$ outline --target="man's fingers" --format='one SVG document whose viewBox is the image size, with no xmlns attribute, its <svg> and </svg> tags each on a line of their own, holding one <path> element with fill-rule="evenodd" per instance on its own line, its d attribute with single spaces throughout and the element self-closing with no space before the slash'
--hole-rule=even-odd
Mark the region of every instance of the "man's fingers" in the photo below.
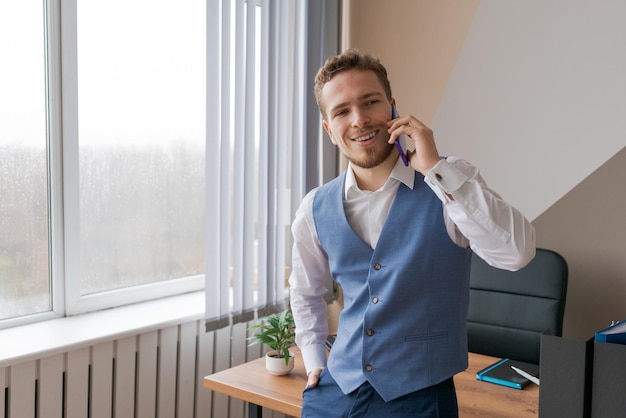
<svg viewBox="0 0 626 418">
<path fill-rule="evenodd" d="M 308 376 L 307 387 L 315 387 L 319 382 L 319 378 L 322 370 L 323 369 L 319 368 L 311 371 Z"/>
</svg>

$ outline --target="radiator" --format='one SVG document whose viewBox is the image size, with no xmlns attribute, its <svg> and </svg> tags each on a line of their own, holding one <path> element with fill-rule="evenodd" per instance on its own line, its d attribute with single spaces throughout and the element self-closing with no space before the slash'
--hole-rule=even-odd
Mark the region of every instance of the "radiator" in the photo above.
<svg viewBox="0 0 626 418">
<path fill-rule="evenodd" d="M 99 343 L 26 362 L 0 368 L 0 410 L 0 418 L 229 418 L 242 418 L 247 416 L 247 406 L 241 401 L 208 391 L 203 386 L 203 377 L 211 373 L 260 356 L 261 352 L 246 347 L 246 323 L 205 334 L 203 321 L 194 321 Z M 283 417 L 283 414 L 264 413 L 264 417 Z"/>
</svg>

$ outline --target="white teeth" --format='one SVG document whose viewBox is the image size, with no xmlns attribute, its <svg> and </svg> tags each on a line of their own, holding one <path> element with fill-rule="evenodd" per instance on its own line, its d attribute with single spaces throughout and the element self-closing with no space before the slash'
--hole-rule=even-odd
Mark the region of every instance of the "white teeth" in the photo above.
<svg viewBox="0 0 626 418">
<path fill-rule="evenodd" d="M 361 137 L 355 138 L 355 141 L 359 142 L 363 142 L 368 140 L 374 137 L 375 135 L 375 133 L 373 132 L 365 136 Z"/>
</svg>

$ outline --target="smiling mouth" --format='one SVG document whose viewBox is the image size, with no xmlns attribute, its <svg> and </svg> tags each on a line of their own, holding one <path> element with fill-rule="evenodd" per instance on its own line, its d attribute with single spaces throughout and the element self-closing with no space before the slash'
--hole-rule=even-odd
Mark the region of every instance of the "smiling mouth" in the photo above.
<svg viewBox="0 0 626 418">
<path fill-rule="evenodd" d="M 355 141 L 358 142 L 363 142 L 368 141 L 372 139 L 376 136 L 377 132 L 378 131 L 374 131 L 352 139 Z"/>
</svg>

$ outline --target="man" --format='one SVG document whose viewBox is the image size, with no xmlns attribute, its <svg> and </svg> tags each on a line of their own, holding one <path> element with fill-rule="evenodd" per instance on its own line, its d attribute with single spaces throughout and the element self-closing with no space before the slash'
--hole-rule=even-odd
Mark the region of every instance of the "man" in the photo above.
<svg viewBox="0 0 626 418">
<path fill-rule="evenodd" d="M 315 93 L 325 129 L 333 142 L 349 160 L 348 169 L 337 178 L 307 194 L 300 205 L 293 223 L 293 271 L 290 278 L 291 306 L 296 324 L 296 341 L 301 350 L 308 375 L 308 383 L 303 395 L 303 417 L 458 417 L 458 410 L 452 376 L 467 367 L 467 341 L 466 321 L 469 293 L 470 256 L 473 251 L 492 265 L 511 270 L 519 269 L 529 262 L 535 255 L 534 229 L 524 216 L 488 188 L 475 166 L 455 157 L 440 158 L 432 131 L 413 116 L 391 118 L 395 104 L 385 68 L 375 57 L 352 50 L 328 59 L 315 78 Z M 328 333 L 324 283 L 329 274 L 343 289 L 344 307 L 339 319 L 337 337 L 327 361 L 324 343 Z M 402 134 L 412 146 L 406 167 L 394 143 Z"/>
</svg>

